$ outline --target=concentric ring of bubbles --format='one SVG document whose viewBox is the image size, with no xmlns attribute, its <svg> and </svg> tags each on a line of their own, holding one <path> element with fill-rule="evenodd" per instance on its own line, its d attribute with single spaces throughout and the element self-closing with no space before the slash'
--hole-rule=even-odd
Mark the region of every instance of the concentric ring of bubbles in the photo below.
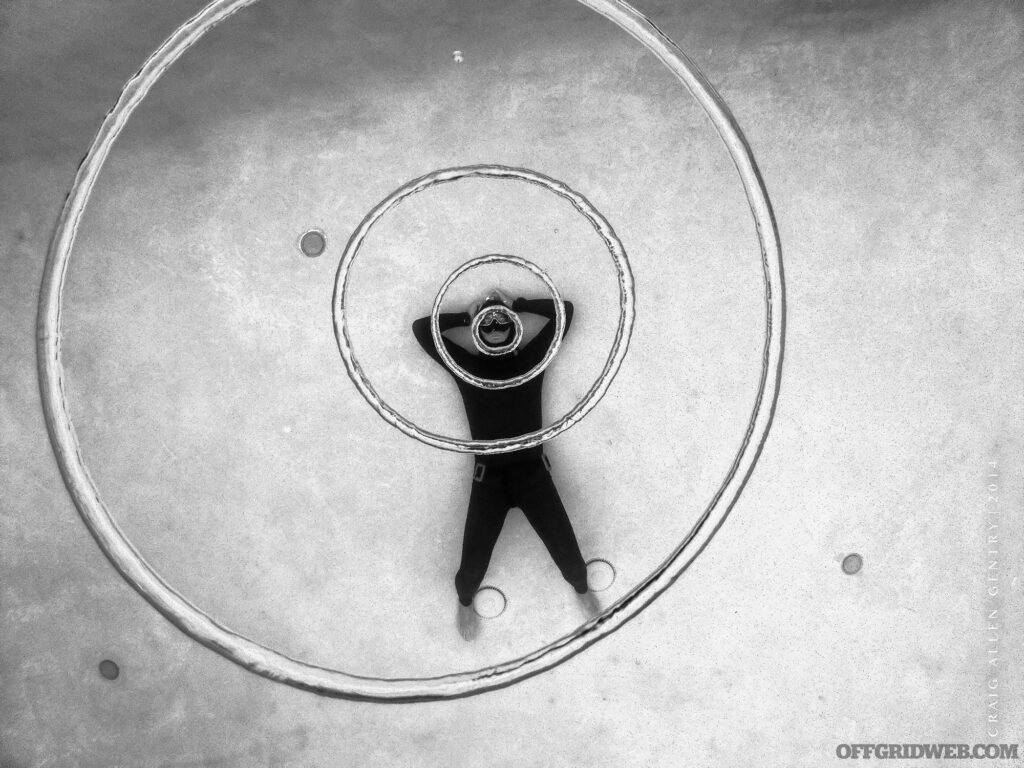
<svg viewBox="0 0 1024 768">
<path fill-rule="evenodd" d="M 632 273 L 624 247 L 608 221 L 586 198 L 560 181 L 531 170 L 497 165 L 475 165 L 438 170 L 417 178 L 392 192 L 370 211 L 351 236 L 339 265 L 334 291 L 333 314 L 336 340 L 347 372 L 354 385 L 381 418 L 404 433 L 431 446 L 453 451 L 481 455 L 520 451 L 540 445 L 574 426 L 594 408 L 607 391 L 625 356 L 634 321 L 634 297 Z M 345 309 L 351 272 L 362 245 L 374 225 L 405 199 L 434 186 L 467 178 L 481 178 L 521 181 L 540 186 L 571 203 L 588 221 L 603 240 L 616 268 L 618 278 L 620 315 L 615 337 L 604 366 L 596 381 L 577 404 L 558 421 L 544 428 L 519 436 L 489 440 L 468 440 L 442 435 L 423 429 L 384 401 L 363 371 L 353 350 L 345 314 Z M 447 365 L 461 378 L 479 387 L 497 389 L 522 383 L 521 377 L 499 384 L 470 375 L 454 364 L 437 334 L 434 339 Z M 480 259 L 502 260 L 517 259 L 516 264 L 533 270 L 533 265 L 520 258 L 495 254 Z M 446 282 L 439 297 L 451 282 L 468 267 L 464 263 Z M 536 272 L 556 295 L 558 290 L 541 271 Z M 555 333 L 565 329 L 563 315 Z M 550 348 L 543 365 L 548 365 L 553 354 Z M 432 316 L 440 310 L 436 299 Z M 542 368 L 533 372 L 524 381 L 540 372 Z M 556 336 L 555 352 L 561 336 Z"/>
<path fill-rule="evenodd" d="M 61 349 L 61 310 L 67 272 L 79 224 L 109 152 L 134 111 L 166 70 L 210 30 L 255 0 L 214 0 L 163 42 L 124 87 L 80 165 L 58 221 L 44 267 L 37 322 L 37 359 L 41 398 L 47 430 L 64 482 L 81 516 L 105 555 L 131 586 L 182 632 L 246 669 L 266 678 L 323 695 L 376 702 L 400 702 L 451 699 L 502 688 L 552 668 L 623 626 L 666 590 L 701 553 L 737 501 L 758 459 L 770 429 L 781 382 L 785 311 L 781 248 L 771 203 L 749 145 L 724 100 L 691 60 L 645 16 L 621 0 L 578 0 L 638 40 L 677 77 L 703 108 L 728 149 L 746 193 L 759 241 L 764 287 L 765 336 L 755 405 L 733 461 L 715 494 L 688 534 L 662 563 L 608 609 L 573 632 L 527 654 L 490 667 L 425 678 L 379 678 L 357 675 L 291 658 L 227 628 L 173 590 L 124 536 L 100 495 L 85 464 L 67 405 Z M 633 317 L 632 277 L 625 284 L 628 289 L 621 327 L 631 328 Z"/>
<path fill-rule="evenodd" d="M 497 254 L 490 254 L 467 261 L 451 273 L 439 290 L 431 310 L 431 333 L 438 352 L 445 365 L 462 380 L 472 385 L 485 389 L 495 390 L 515 387 L 530 381 L 544 371 L 553 360 L 561 344 L 566 322 L 564 303 L 555 284 L 543 269 L 528 260 L 516 256 Z M 473 269 L 494 264 L 508 264 L 526 269 L 544 282 L 555 304 L 555 335 L 543 358 L 528 371 L 513 377 L 498 380 L 479 377 L 468 372 L 455 361 L 443 341 L 439 325 L 439 318 L 442 302 L 449 289 L 460 276 Z M 480 322 L 486 312 L 480 311 L 474 319 L 471 329 L 474 342 Z M 517 343 L 522 334 L 521 322 L 516 315 L 518 335 L 513 341 Z M 514 343 L 507 346 L 514 348 Z"/>
</svg>

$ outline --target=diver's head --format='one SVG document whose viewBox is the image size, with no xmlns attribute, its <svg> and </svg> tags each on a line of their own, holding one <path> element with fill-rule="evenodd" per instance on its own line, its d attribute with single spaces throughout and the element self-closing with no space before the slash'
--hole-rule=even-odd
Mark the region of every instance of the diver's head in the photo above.
<svg viewBox="0 0 1024 768">
<path fill-rule="evenodd" d="M 490 294 L 483 298 L 477 314 L 479 321 L 475 322 L 476 334 L 481 344 L 491 349 L 500 349 L 508 346 L 513 342 L 515 335 L 515 326 L 511 308 L 497 296 Z"/>
</svg>

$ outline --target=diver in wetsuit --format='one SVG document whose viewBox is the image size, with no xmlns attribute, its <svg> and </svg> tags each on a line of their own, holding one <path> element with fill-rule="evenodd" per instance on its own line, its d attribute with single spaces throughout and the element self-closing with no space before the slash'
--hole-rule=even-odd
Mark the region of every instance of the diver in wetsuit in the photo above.
<svg viewBox="0 0 1024 768">
<path fill-rule="evenodd" d="M 540 445 L 523 451 L 476 456 L 471 494 L 466 518 L 460 567 L 454 580 L 459 602 L 457 621 L 460 634 L 469 641 L 478 632 L 478 620 L 472 608 L 473 598 L 482 581 L 509 508 L 520 507 L 566 579 L 572 585 L 588 613 L 595 614 L 599 609 L 595 594 L 588 590 L 587 571 L 572 526 L 550 474 L 550 464 Z M 478 328 L 479 342 L 494 350 L 507 350 L 493 356 L 468 351 L 448 338 L 443 338 L 447 350 L 458 365 L 477 377 L 498 380 L 512 378 L 527 372 L 542 360 L 555 335 L 553 300 L 517 298 L 514 302 L 499 291 L 492 291 L 466 313 L 446 313 L 439 316 L 440 332 L 470 325 L 479 312 L 487 311 Z M 524 384 L 504 389 L 483 389 L 452 375 L 462 395 L 473 439 L 486 440 L 514 437 L 541 429 L 543 372 Z M 507 309 L 519 314 L 530 313 L 546 319 L 546 323 L 530 342 L 513 347 L 514 328 Z M 436 361 L 443 364 L 430 331 L 430 317 L 415 320 L 412 330 L 423 349 Z M 564 301 L 567 332 L 573 318 L 573 304 Z"/>
</svg>

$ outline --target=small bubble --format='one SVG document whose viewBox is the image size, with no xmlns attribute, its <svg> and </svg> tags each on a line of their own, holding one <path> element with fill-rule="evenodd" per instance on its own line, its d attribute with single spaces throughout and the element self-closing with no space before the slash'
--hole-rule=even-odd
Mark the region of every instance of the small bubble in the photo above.
<svg viewBox="0 0 1024 768">
<path fill-rule="evenodd" d="M 455 50 L 452 54 L 453 61 L 456 63 L 462 63 L 464 59 L 462 50 Z"/>
</svg>

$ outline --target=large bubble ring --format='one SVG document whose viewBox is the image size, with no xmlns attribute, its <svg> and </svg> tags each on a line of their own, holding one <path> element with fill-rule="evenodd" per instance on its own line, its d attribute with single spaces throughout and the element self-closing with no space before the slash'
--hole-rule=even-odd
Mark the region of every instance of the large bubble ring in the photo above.
<svg viewBox="0 0 1024 768">
<path fill-rule="evenodd" d="M 164 71 L 208 31 L 255 0 L 215 0 L 172 34 L 126 84 L 80 166 L 61 213 L 45 262 L 37 321 L 37 357 L 41 398 L 48 432 L 65 484 L 86 525 L 114 567 L 154 608 L 193 639 L 258 675 L 323 695 L 381 702 L 419 701 L 457 698 L 504 687 L 556 666 L 623 626 L 668 588 L 706 547 L 739 497 L 761 453 L 773 419 L 781 381 L 785 311 L 782 260 L 777 228 L 764 183 L 747 142 L 723 99 L 690 59 L 646 17 L 621 0 L 578 0 L 640 41 L 687 87 L 706 112 L 725 143 L 744 186 L 761 249 L 766 331 L 755 405 L 736 456 L 720 486 L 690 532 L 666 560 L 610 608 L 571 633 L 521 657 L 483 669 L 426 678 L 371 678 L 292 659 L 233 631 L 214 620 L 168 585 L 125 537 L 105 505 L 85 465 L 68 409 L 61 358 L 61 303 L 69 261 L 77 230 L 93 187 L 112 146 L 131 115 Z"/>
</svg>

